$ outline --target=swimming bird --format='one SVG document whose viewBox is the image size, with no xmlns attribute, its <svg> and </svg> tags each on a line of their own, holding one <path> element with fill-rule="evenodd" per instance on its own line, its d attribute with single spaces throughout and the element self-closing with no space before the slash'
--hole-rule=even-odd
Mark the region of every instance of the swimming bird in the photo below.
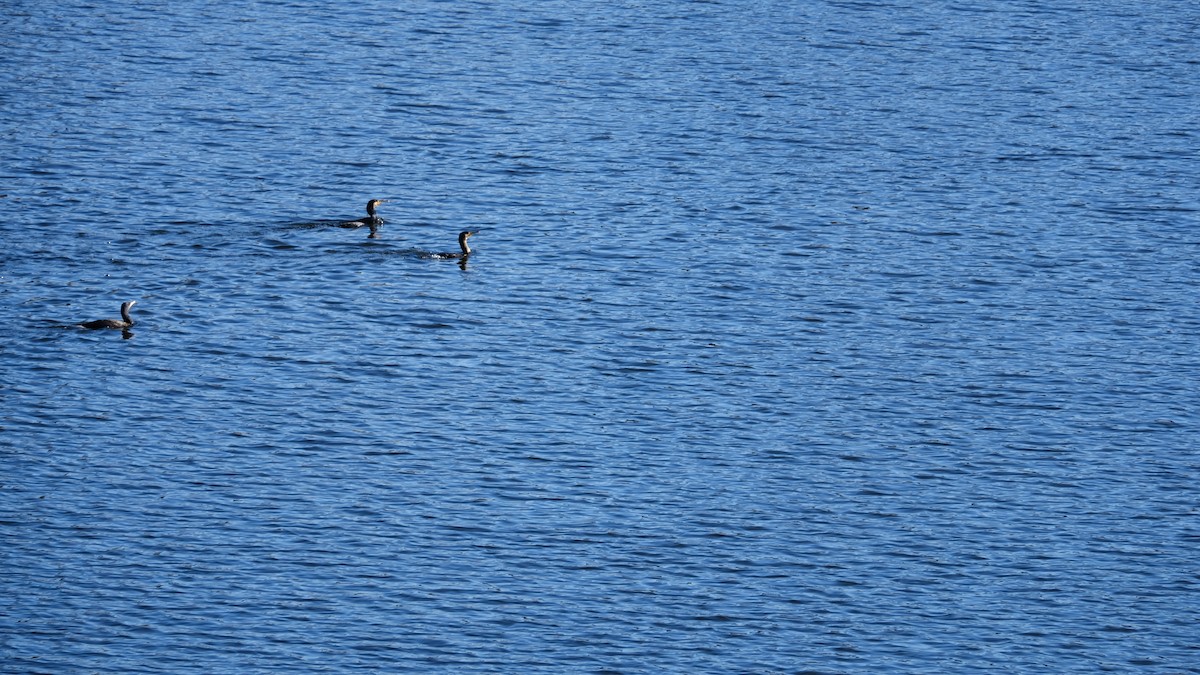
<svg viewBox="0 0 1200 675">
<path fill-rule="evenodd" d="M 95 330 L 100 329 L 126 329 L 135 324 L 130 315 L 128 310 L 137 302 L 132 300 L 122 303 L 120 311 L 122 320 L 108 319 L 102 319 L 84 322 L 77 325 L 87 329 Z"/>
<path fill-rule="evenodd" d="M 472 236 L 478 233 L 478 231 L 463 231 L 458 236 L 458 242 L 462 253 L 445 252 L 432 254 L 428 257 L 436 259 L 461 259 L 465 260 L 472 252 L 468 245 L 468 239 Z"/>
<path fill-rule="evenodd" d="M 384 224 L 384 220 L 376 214 L 376 207 L 380 204 L 389 202 L 392 200 L 380 199 L 372 199 L 367 202 L 366 209 L 368 216 L 355 220 L 345 222 L 340 226 L 348 228 L 353 228 L 367 226 L 374 228 Z"/>
</svg>

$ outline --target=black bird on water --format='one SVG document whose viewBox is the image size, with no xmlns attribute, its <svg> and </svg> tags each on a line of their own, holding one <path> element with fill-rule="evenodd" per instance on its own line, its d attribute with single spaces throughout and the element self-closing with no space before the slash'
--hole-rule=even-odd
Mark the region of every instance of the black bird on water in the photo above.
<svg viewBox="0 0 1200 675">
<path fill-rule="evenodd" d="M 137 302 L 132 300 L 122 303 L 120 311 L 122 320 L 108 319 L 102 319 L 84 322 L 76 325 L 84 328 L 93 330 L 106 329 L 127 329 L 134 325 L 134 323 L 128 310 Z"/>
<path fill-rule="evenodd" d="M 462 231 L 458 236 L 458 242 L 462 253 L 445 252 L 432 254 L 428 257 L 436 259 L 459 259 L 466 260 L 471 253 L 468 243 L 468 239 L 479 232 L 477 231 Z"/>
<path fill-rule="evenodd" d="M 366 209 L 368 215 L 366 217 L 342 223 L 342 227 L 353 228 L 368 226 L 372 228 L 376 228 L 384 224 L 384 220 L 376 214 L 376 207 L 380 204 L 388 202 L 392 200 L 372 199 L 367 202 Z"/>
</svg>

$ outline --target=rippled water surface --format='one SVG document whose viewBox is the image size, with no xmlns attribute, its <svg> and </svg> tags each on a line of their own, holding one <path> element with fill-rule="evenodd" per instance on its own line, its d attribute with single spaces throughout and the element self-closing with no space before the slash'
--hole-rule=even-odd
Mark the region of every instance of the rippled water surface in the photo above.
<svg viewBox="0 0 1200 675">
<path fill-rule="evenodd" d="M 848 2 L 206 2 L 9 3 L 0 22 L 0 307 L 7 322 L 0 358 L 0 671 L 62 673 L 449 672 L 1200 673 L 1198 389 L 1200 380 L 1200 57 L 1200 12 L 1187 2 Z M 388 198 L 379 235 L 330 225 L 362 215 L 367 198 Z M 133 298 L 133 330 L 85 331 L 70 324 L 110 316 Z M 479 231 L 467 262 L 429 258 L 467 229 Z"/>
</svg>

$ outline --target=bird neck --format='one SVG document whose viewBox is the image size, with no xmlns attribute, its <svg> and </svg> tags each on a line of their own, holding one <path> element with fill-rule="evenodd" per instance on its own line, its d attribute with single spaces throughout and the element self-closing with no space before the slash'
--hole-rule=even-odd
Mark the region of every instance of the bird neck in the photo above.
<svg viewBox="0 0 1200 675">
<path fill-rule="evenodd" d="M 129 313 L 129 306 L 123 305 L 121 309 L 121 315 L 124 322 L 128 324 L 132 324 L 132 320 Z"/>
<path fill-rule="evenodd" d="M 459 241 L 460 246 L 463 256 L 469 255 L 472 252 L 468 245 L 467 237 L 463 236 L 460 236 Z"/>
</svg>

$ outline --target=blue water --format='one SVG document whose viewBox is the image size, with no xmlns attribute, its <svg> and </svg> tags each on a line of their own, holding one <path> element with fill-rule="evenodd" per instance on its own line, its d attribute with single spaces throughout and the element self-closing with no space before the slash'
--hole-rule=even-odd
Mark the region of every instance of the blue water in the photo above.
<svg viewBox="0 0 1200 675">
<path fill-rule="evenodd" d="M 7 323 L 0 358 L 0 668 L 2 673 L 582 672 L 781 673 L 1200 673 L 1200 442 L 1200 57 L 1200 12 L 1187 2 L 644 2 L 76 2 L 9 3 L 0 21 L 0 308 Z M 367 198 L 389 198 L 379 239 L 328 224 L 362 216 Z M 131 331 L 85 331 L 70 324 L 109 316 L 135 299 Z M 467 262 L 428 259 L 465 229 L 480 229 Z"/>
</svg>

